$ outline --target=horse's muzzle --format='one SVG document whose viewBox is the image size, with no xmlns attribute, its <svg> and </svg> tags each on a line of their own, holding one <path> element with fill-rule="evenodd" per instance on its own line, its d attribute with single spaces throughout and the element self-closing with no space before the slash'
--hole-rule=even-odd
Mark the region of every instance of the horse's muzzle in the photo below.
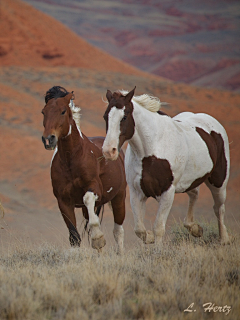
<svg viewBox="0 0 240 320">
<path fill-rule="evenodd" d="M 57 137 L 54 135 L 49 135 L 49 136 L 45 138 L 46 137 L 42 136 L 42 141 L 46 150 L 54 150 L 57 144 Z"/>
<path fill-rule="evenodd" d="M 109 148 L 103 147 L 102 151 L 105 158 L 105 159 L 109 160 L 113 160 L 113 161 L 117 159 L 119 154 L 119 152 L 117 148 Z"/>
</svg>

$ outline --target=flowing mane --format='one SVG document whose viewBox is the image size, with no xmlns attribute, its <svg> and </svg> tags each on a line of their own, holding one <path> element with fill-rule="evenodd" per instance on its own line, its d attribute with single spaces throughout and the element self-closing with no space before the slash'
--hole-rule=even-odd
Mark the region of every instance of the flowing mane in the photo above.
<svg viewBox="0 0 240 320">
<path fill-rule="evenodd" d="M 132 100 L 137 103 L 144 108 L 152 112 L 157 112 L 159 111 L 161 107 L 161 103 L 159 98 L 146 94 L 142 94 L 142 95 L 133 97 Z M 128 94 L 128 91 L 123 90 L 119 90 L 120 93 L 124 95 Z"/>
<path fill-rule="evenodd" d="M 60 86 L 54 86 L 48 90 L 45 95 L 45 103 L 46 103 L 51 99 L 55 98 L 56 99 L 61 97 L 65 97 L 69 92 L 64 88 Z M 81 108 L 74 105 L 73 99 L 71 99 L 69 105 L 70 108 L 72 112 L 73 118 L 78 128 L 80 129 L 80 123 L 81 113 L 80 115 Z M 73 94 L 73 91 L 72 92 Z"/>
<path fill-rule="evenodd" d="M 80 115 L 81 108 L 76 106 L 75 105 L 73 101 L 74 100 L 70 100 L 69 106 L 72 112 L 73 118 L 78 128 L 80 129 L 80 125 L 81 113 Z"/>
</svg>

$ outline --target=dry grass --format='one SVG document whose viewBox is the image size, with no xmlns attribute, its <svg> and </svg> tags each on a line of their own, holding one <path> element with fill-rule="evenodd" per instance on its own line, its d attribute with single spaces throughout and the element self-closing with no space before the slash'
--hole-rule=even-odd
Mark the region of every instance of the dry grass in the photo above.
<svg viewBox="0 0 240 320">
<path fill-rule="evenodd" d="M 0 218 L 3 218 L 5 214 L 3 206 L 2 205 L 0 200 Z"/>
<path fill-rule="evenodd" d="M 210 241 L 201 241 L 197 242 L 187 239 L 183 236 L 179 238 L 182 229 L 174 228 L 173 233 L 174 239 L 166 243 L 160 248 L 156 246 L 145 246 L 140 243 L 130 250 L 126 249 L 122 257 L 116 255 L 114 248 L 106 250 L 100 255 L 89 247 L 78 249 L 65 249 L 44 245 L 34 248 L 24 244 L 20 245 L 10 252 L 0 255 L 0 319 L 42 319 L 82 319 L 169 319 L 239 319 L 240 311 L 240 242 L 238 238 L 231 246 L 219 246 L 214 236 Z M 232 306 L 229 314 L 221 312 L 204 312 L 203 304 L 211 302 L 218 306 Z M 194 301 L 193 309 L 197 312 L 187 313 L 183 311 Z"/>
</svg>

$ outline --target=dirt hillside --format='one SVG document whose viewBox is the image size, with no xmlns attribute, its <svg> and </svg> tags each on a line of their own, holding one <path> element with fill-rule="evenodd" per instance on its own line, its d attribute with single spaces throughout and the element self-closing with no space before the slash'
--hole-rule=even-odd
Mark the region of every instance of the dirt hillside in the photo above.
<svg viewBox="0 0 240 320">
<path fill-rule="evenodd" d="M 232 166 L 228 190 L 226 221 L 228 226 L 235 230 L 240 230 L 239 220 L 240 170 L 239 172 L 240 154 L 238 143 L 240 132 L 240 95 L 225 91 L 209 90 L 171 82 L 142 72 L 115 59 L 88 44 L 68 29 L 53 19 L 17 0 L 11 1 L 1 0 L 1 33 L 0 79 L 0 198 L 6 212 L 4 220 L 0 220 L 0 251 L 21 240 L 37 243 L 44 241 L 60 244 L 68 242 L 68 233 L 60 214 L 52 191 L 49 170 L 52 153 L 45 150 L 41 142 L 42 128 L 42 119 L 41 110 L 44 105 L 44 93 L 54 85 L 61 85 L 75 92 L 76 102 L 82 109 L 81 129 L 88 136 L 105 135 L 105 126 L 102 118 L 105 108 L 104 98 L 107 89 L 115 90 L 123 88 L 130 91 L 136 84 L 137 94 L 150 93 L 171 104 L 163 110 L 172 116 L 182 111 L 206 112 L 217 118 L 225 127 L 229 135 Z M 207 189 L 203 185 L 196 212 L 197 217 L 202 216 L 207 219 L 215 219 L 212 208 L 212 199 Z M 174 220 L 183 220 L 187 207 L 187 195 L 177 195 L 167 224 L 168 230 Z M 127 199 L 127 215 L 125 226 L 127 244 L 132 244 L 137 240 L 133 232 L 133 223 L 128 194 Z M 103 223 L 103 228 L 109 246 L 113 243 L 112 229 L 113 221 L 110 210 L 106 207 Z M 150 199 L 146 217 L 149 227 L 153 223 L 157 206 L 154 201 Z M 80 210 L 77 214 L 79 229 L 81 230 L 82 217 Z"/>
<path fill-rule="evenodd" d="M 145 74 L 133 67 L 113 57 L 88 43 L 62 24 L 49 16 L 43 14 L 29 5 L 21 1 L 15 0 L 8 1 L 2 0 L 0 4 L 0 16 L 1 14 L 0 25 L 1 32 L 0 39 L 0 66 L 7 66 L 12 65 L 19 66 L 44 67 L 55 66 L 78 67 L 101 71 L 108 69 L 117 72 L 129 74 Z"/>
<path fill-rule="evenodd" d="M 84 1 L 74 0 L 68 1 L 50 0 L 24 0 L 36 8 L 58 20 L 82 37 L 90 43 L 104 50 L 110 54 L 147 72 L 173 80 L 203 87 L 208 87 L 236 91 L 240 92 L 240 41 L 239 15 L 240 9 L 240 2 L 225 0 L 212 1 L 206 0 L 197 1 L 181 0 L 155 1 L 141 0 L 121 0 L 117 1 L 105 0 L 92 0 Z"/>
</svg>

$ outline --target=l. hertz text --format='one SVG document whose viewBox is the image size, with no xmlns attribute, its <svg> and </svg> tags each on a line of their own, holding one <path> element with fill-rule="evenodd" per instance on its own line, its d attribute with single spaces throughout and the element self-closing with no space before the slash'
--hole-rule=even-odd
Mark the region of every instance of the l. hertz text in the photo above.
<svg viewBox="0 0 240 320">
<path fill-rule="evenodd" d="M 204 312 L 212 312 L 216 313 L 217 312 L 221 313 L 225 313 L 225 315 L 228 315 L 232 309 L 231 306 L 226 305 L 222 306 L 215 305 L 215 304 L 211 302 L 206 302 L 208 303 L 204 303 L 202 306 L 204 310 Z M 195 312 L 198 310 L 194 309 L 194 303 L 192 303 L 183 311 L 185 312 L 192 313 L 190 312 Z"/>
</svg>

